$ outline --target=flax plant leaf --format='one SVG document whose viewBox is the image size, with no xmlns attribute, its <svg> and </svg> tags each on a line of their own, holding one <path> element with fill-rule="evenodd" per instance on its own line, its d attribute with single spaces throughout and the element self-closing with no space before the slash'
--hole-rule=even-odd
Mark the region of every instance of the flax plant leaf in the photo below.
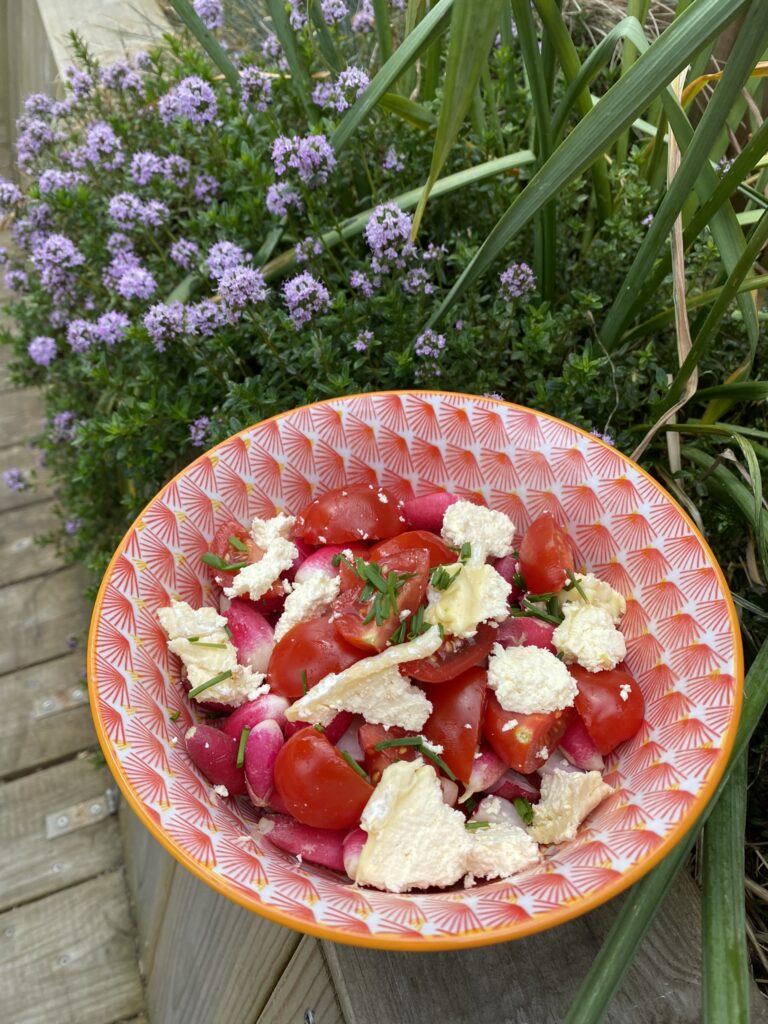
<svg viewBox="0 0 768 1024">
<path fill-rule="evenodd" d="M 240 81 L 238 71 L 212 31 L 207 28 L 188 0 L 170 0 L 171 6 L 189 31 L 194 35 L 211 60 L 225 77 L 228 83 L 236 93 L 240 91 Z"/>
</svg>

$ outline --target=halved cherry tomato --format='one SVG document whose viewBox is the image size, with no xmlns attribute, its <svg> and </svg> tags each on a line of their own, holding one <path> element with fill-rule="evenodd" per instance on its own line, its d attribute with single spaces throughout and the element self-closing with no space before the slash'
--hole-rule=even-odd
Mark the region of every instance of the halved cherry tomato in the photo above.
<svg viewBox="0 0 768 1024">
<path fill-rule="evenodd" d="M 642 724 L 645 708 L 643 696 L 639 686 L 631 674 L 622 667 L 594 673 L 574 664 L 569 669 L 577 683 L 578 691 L 575 701 L 576 709 L 600 754 L 606 755 L 622 742 L 634 736 Z"/>
<path fill-rule="evenodd" d="M 429 555 L 429 565 L 430 569 L 443 564 L 450 564 L 456 562 L 458 558 L 458 553 L 450 548 L 445 543 L 437 534 L 426 530 L 416 530 L 403 533 L 374 545 L 369 551 L 369 560 L 380 562 L 398 552 L 415 548 L 426 549 Z"/>
<path fill-rule="evenodd" d="M 380 725 L 365 723 L 358 729 L 358 740 L 364 754 L 366 769 L 374 785 L 378 784 L 384 771 L 387 766 L 399 760 L 411 761 L 420 756 L 418 750 L 411 746 L 399 746 L 387 747 L 381 750 L 375 750 L 376 745 L 384 741 L 416 735 L 399 727 L 394 727 L 387 729 Z"/>
<path fill-rule="evenodd" d="M 479 740 L 485 702 L 487 671 L 481 668 L 473 668 L 458 677 L 429 690 L 428 697 L 433 705 L 433 709 L 422 730 L 427 739 L 443 747 L 441 757 L 461 782 L 468 782 Z"/>
<path fill-rule="evenodd" d="M 381 606 L 384 593 L 374 588 L 371 600 L 361 603 L 360 599 L 367 582 L 356 575 L 356 584 L 341 592 L 333 606 L 333 618 L 336 631 L 346 642 L 367 652 L 383 650 L 392 635 L 402 622 L 401 614 L 405 612 L 411 614 L 417 610 L 425 598 L 429 575 L 429 556 L 427 550 L 415 548 L 394 553 L 377 564 L 381 576 L 389 583 L 393 573 L 406 578 L 396 593 L 394 608 L 384 607 L 384 618 L 379 623 L 374 616 L 368 623 L 364 621 Z M 345 579 L 352 579 L 348 574 Z"/>
<path fill-rule="evenodd" d="M 290 629 L 276 645 L 272 653 L 267 670 L 267 679 L 271 692 L 293 700 L 299 699 L 303 694 L 302 671 L 306 672 L 307 687 L 310 688 L 331 672 L 339 672 L 349 667 L 363 656 L 362 652 L 346 643 L 336 632 L 326 613 L 318 617 L 300 622 Z"/>
<path fill-rule="evenodd" d="M 351 828 L 358 824 L 362 812 L 374 788 L 351 767 L 324 735 L 310 727 L 297 733 L 286 742 L 278 754 L 274 768 L 274 785 L 287 810 L 297 821 L 310 826 L 332 829 Z"/>
<path fill-rule="evenodd" d="M 373 485 L 357 484 L 329 491 L 314 500 L 298 514 L 294 527 L 293 535 L 315 545 L 334 544 L 364 540 L 374 540 L 392 537 L 403 530 L 402 502 L 391 492 Z"/>
<path fill-rule="evenodd" d="M 539 594 L 560 591 L 567 581 L 567 570 L 574 571 L 574 560 L 568 536 L 549 513 L 545 513 L 532 522 L 525 534 L 521 543 L 519 553 L 520 567 L 527 591 L 534 594 Z"/>
<path fill-rule="evenodd" d="M 478 626 L 476 635 L 471 638 L 447 637 L 435 653 L 429 657 L 402 664 L 403 673 L 421 682 L 431 684 L 443 683 L 454 678 L 483 661 L 489 653 L 496 639 L 497 629 L 488 623 L 483 623 Z"/>
<path fill-rule="evenodd" d="M 261 560 L 265 552 L 255 543 L 246 527 L 232 519 L 224 522 L 217 530 L 211 543 L 210 551 L 224 562 L 234 565 L 252 564 Z M 275 603 L 284 598 L 284 589 L 281 581 L 276 580 L 260 599 L 260 604 L 267 608 L 279 606 Z M 229 585 L 231 575 L 239 571 L 212 567 L 205 563 L 213 580 L 226 580 Z M 246 550 L 232 543 L 232 538 L 239 542 Z"/>
<path fill-rule="evenodd" d="M 511 768 L 523 774 L 530 774 L 543 764 L 555 749 L 567 726 L 568 719 L 573 712 L 570 708 L 555 712 L 526 714 L 504 711 L 494 693 L 489 693 L 483 721 L 483 733 L 498 756 Z M 513 721 L 517 723 L 505 731 L 504 726 Z"/>
</svg>

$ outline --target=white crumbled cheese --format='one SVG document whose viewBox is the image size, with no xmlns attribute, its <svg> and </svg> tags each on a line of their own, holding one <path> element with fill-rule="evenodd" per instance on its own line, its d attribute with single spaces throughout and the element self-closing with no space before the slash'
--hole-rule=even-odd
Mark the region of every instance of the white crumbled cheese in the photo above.
<svg viewBox="0 0 768 1024">
<path fill-rule="evenodd" d="M 559 652 L 563 654 L 566 663 L 576 662 L 589 671 L 596 672 L 613 668 L 626 656 L 626 645 L 624 635 L 615 627 L 610 613 L 603 607 L 583 604 L 569 603 L 563 606 L 564 621 L 553 631 L 552 642 Z"/>
<path fill-rule="evenodd" d="M 425 736 L 421 735 L 420 738 L 422 746 L 426 748 L 436 755 L 439 755 L 443 753 L 444 748 L 441 744 L 432 742 Z"/>
<path fill-rule="evenodd" d="M 456 501 L 445 510 L 442 528 L 442 538 L 450 545 L 460 549 L 467 542 L 471 547 L 471 563 L 482 563 L 489 557 L 500 558 L 512 553 L 515 525 L 505 513 L 466 501 Z"/>
<path fill-rule="evenodd" d="M 255 543 L 263 553 L 262 558 L 258 561 L 248 565 L 234 576 L 231 586 L 223 588 L 225 595 L 230 598 L 246 596 L 253 600 L 257 600 L 264 595 L 283 572 L 289 569 L 298 555 L 297 546 L 288 538 L 296 517 L 280 514 L 268 520 L 254 518 L 251 525 L 251 535 Z"/>
<path fill-rule="evenodd" d="M 389 727 L 397 726 L 414 731 L 420 731 L 433 709 L 423 691 L 413 686 L 400 673 L 398 667 L 401 663 L 428 657 L 438 649 L 442 641 L 439 630 L 433 627 L 407 643 L 393 645 L 376 655 L 362 659 L 340 673 L 329 673 L 306 694 L 288 708 L 285 713 L 289 721 L 304 721 L 326 725 L 342 710 L 363 715 L 368 723 Z"/>
<path fill-rule="evenodd" d="M 584 575 L 574 572 L 574 577 L 578 582 L 586 597 L 586 603 L 603 608 L 609 613 L 616 626 L 626 610 L 626 599 L 608 584 L 591 573 Z M 568 589 L 561 590 L 557 596 L 561 606 L 571 603 L 584 605 L 585 601 L 578 589 L 572 586 Z"/>
<path fill-rule="evenodd" d="M 387 504 L 388 503 L 388 499 L 387 495 L 379 491 L 377 495 L 378 499 L 381 503 Z"/>
<path fill-rule="evenodd" d="M 539 847 L 523 827 L 505 822 L 492 822 L 486 827 L 472 830 L 472 844 L 467 862 L 467 870 L 472 877 L 494 878 L 510 876 L 540 861 Z"/>
<path fill-rule="evenodd" d="M 433 767 L 417 760 L 395 762 L 385 768 L 381 779 L 362 814 L 360 827 L 369 834 L 360 855 L 355 880 L 359 884 L 395 892 L 452 885 L 466 873 L 468 856 L 473 845 L 473 838 L 465 828 L 463 814 L 444 803 L 440 781 Z"/>
<path fill-rule="evenodd" d="M 513 587 L 489 564 L 462 564 L 458 562 L 440 567 L 454 579 L 444 591 L 428 586 L 428 606 L 424 616 L 425 621 L 442 626 L 446 634 L 466 638 L 475 636 L 479 624 L 488 620 L 501 621 L 509 617 L 509 598 Z"/>
<path fill-rule="evenodd" d="M 549 757 L 549 751 L 547 746 L 543 746 L 536 754 L 536 757 L 545 760 Z"/>
<path fill-rule="evenodd" d="M 502 708 L 507 711 L 525 714 L 553 712 L 573 705 L 577 690 L 576 682 L 564 664 L 551 652 L 535 646 L 516 646 L 505 648 L 497 643 L 493 646 L 488 665 L 488 685 L 493 689 Z"/>
<path fill-rule="evenodd" d="M 545 844 L 558 843 L 574 838 L 579 825 L 594 808 L 613 792 L 612 787 L 605 783 L 599 771 L 581 772 L 567 772 L 558 769 L 542 778 L 540 801 L 533 806 L 533 823 L 528 832 L 537 842 Z"/>
<path fill-rule="evenodd" d="M 508 721 L 502 726 L 501 731 L 504 732 L 510 731 L 516 727 L 519 723 L 518 720 L 513 718 Z"/>
<path fill-rule="evenodd" d="M 472 821 L 486 821 L 498 824 L 508 824 L 521 828 L 525 827 L 522 819 L 513 804 L 506 799 L 491 795 L 482 798 L 472 816 Z"/>
<path fill-rule="evenodd" d="M 161 625 L 169 637 L 168 648 L 180 657 L 186 668 L 188 681 L 193 689 L 223 672 L 231 672 L 230 676 L 203 691 L 194 700 L 220 702 L 235 707 L 252 700 L 269 689 L 264 684 L 265 675 L 237 663 L 237 651 L 225 628 L 228 620 L 211 607 L 195 609 L 185 602 L 173 600 L 170 606 L 158 610 L 157 615 Z M 197 642 L 191 642 L 190 637 L 200 638 Z M 207 644 L 217 644 L 213 648 Z"/>
<path fill-rule="evenodd" d="M 274 639 L 277 643 L 291 628 L 300 622 L 315 617 L 326 610 L 339 593 L 340 576 L 328 577 L 321 573 L 315 573 L 302 582 L 295 584 L 285 600 L 283 612 L 275 627 Z"/>
<path fill-rule="evenodd" d="M 631 692 L 631 684 L 625 683 L 620 685 L 619 691 L 620 697 L 622 701 L 627 701 Z"/>
<path fill-rule="evenodd" d="M 229 792 L 225 785 L 218 784 L 213 786 L 213 790 L 221 797 L 226 798 L 229 796 Z"/>
</svg>

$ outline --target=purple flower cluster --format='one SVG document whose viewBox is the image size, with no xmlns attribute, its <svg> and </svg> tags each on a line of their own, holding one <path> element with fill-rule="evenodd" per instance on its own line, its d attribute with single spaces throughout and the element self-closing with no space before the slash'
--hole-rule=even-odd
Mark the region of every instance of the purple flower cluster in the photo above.
<svg viewBox="0 0 768 1024">
<path fill-rule="evenodd" d="M 367 350 L 374 337 L 373 333 L 369 330 L 364 330 L 359 333 L 353 345 L 354 350 L 361 353 Z"/>
<path fill-rule="evenodd" d="M 224 15 L 221 0 L 194 0 L 193 5 L 194 9 L 207 29 L 213 31 L 222 27 L 224 22 Z"/>
<path fill-rule="evenodd" d="M 189 435 L 191 445 L 195 447 L 202 447 L 206 441 L 208 429 L 210 424 L 210 419 L 206 416 L 201 416 L 194 420 L 189 426 Z"/>
<path fill-rule="evenodd" d="M 325 183 L 336 162 L 335 154 L 324 134 L 314 134 L 303 137 L 299 136 L 279 136 L 272 145 L 272 158 L 278 177 L 288 173 L 289 169 L 295 170 L 300 180 L 312 188 Z"/>
<path fill-rule="evenodd" d="M 87 176 L 77 171 L 64 171 L 57 169 L 46 169 L 40 175 L 38 181 L 38 188 L 41 195 L 45 195 L 60 190 L 71 191 L 81 184 L 87 184 Z"/>
<path fill-rule="evenodd" d="M 51 424 L 51 429 L 49 433 L 49 438 L 53 444 L 67 443 L 72 441 L 75 435 L 76 427 L 76 420 L 73 412 L 65 410 L 54 415 Z"/>
<path fill-rule="evenodd" d="M 189 335 L 205 338 L 213 336 L 220 327 L 227 323 L 227 314 L 221 304 L 209 299 L 204 299 L 197 303 L 187 306 L 186 315 L 186 330 Z"/>
<path fill-rule="evenodd" d="M 330 295 L 324 284 L 306 271 L 284 282 L 283 293 L 293 325 L 297 330 L 313 319 L 314 315 L 325 311 L 330 305 Z"/>
<path fill-rule="evenodd" d="M 76 318 L 71 321 L 67 328 L 67 341 L 74 353 L 81 354 L 89 350 L 95 340 L 95 337 L 92 323 L 81 318 Z"/>
<path fill-rule="evenodd" d="M 186 119 L 196 126 L 201 126 L 211 122 L 217 117 L 217 104 L 215 94 L 211 86 L 198 76 L 191 76 L 182 80 L 160 99 L 158 109 L 164 124 L 168 125 L 175 120 Z"/>
<path fill-rule="evenodd" d="M 27 350 L 30 358 L 34 363 L 41 366 L 48 367 L 55 358 L 57 354 L 57 348 L 55 339 L 48 336 L 36 336 L 29 342 Z"/>
<path fill-rule="evenodd" d="M 348 109 L 351 105 L 365 90 L 369 84 L 369 77 L 362 69 L 351 66 L 341 72 L 335 82 L 320 82 L 313 91 L 312 99 L 315 104 L 323 109 L 333 108 L 340 113 Z"/>
<path fill-rule="evenodd" d="M 248 65 L 241 70 L 240 77 L 241 94 L 240 105 L 241 109 L 246 112 L 251 105 L 259 112 L 265 112 L 268 108 L 271 100 L 272 90 L 272 82 L 269 76 L 255 65 Z"/>
<path fill-rule="evenodd" d="M 272 215 L 281 217 L 286 216 L 290 207 L 295 208 L 298 213 L 302 212 L 304 207 L 303 201 L 298 192 L 290 186 L 289 182 L 279 182 L 268 187 L 265 202 L 267 209 Z"/>
<path fill-rule="evenodd" d="M 94 88 L 95 83 L 91 75 L 74 66 L 69 66 L 65 71 L 66 83 L 72 92 L 74 97 L 79 101 L 87 99 L 91 94 Z"/>
<path fill-rule="evenodd" d="M 190 269 L 198 257 L 200 252 L 199 247 L 196 243 L 186 239 L 181 238 L 172 244 L 170 251 L 170 256 L 172 260 L 184 269 Z"/>
<path fill-rule="evenodd" d="M 132 157 L 129 170 L 130 178 L 138 185 L 143 186 L 148 184 L 154 175 L 159 175 L 163 173 L 164 163 L 163 159 L 152 151 L 138 151 Z"/>
<path fill-rule="evenodd" d="M 199 174 L 194 185 L 193 193 L 196 199 L 201 202 L 206 202 L 216 194 L 220 187 L 219 182 L 209 174 Z"/>
<path fill-rule="evenodd" d="M 112 197 L 109 202 L 109 214 L 118 226 L 124 229 L 130 229 L 138 223 L 148 227 L 157 227 L 164 223 L 169 217 L 169 211 L 166 205 L 155 199 L 143 201 L 133 193 L 123 192 Z"/>
<path fill-rule="evenodd" d="M 16 492 L 20 492 L 28 489 L 29 483 L 21 469 L 17 468 L 11 468 L 3 472 L 3 481 L 10 490 Z"/>
<path fill-rule="evenodd" d="M 238 313 L 249 304 L 263 301 L 267 297 L 268 289 L 261 273 L 257 270 L 244 266 L 235 266 L 225 271 L 218 283 L 218 292 L 226 312 L 228 322 L 235 322 Z"/>
<path fill-rule="evenodd" d="M 327 25 L 332 25 L 338 23 L 347 15 L 348 11 L 345 0 L 322 0 L 320 5 L 323 18 Z"/>
<path fill-rule="evenodd" d="M 310 260 L 313 255 L 319 255 L 323 252 L 323 247 L 320 240 L 312 236 L 308 236 L 295 245 L 295 257 L 297 262 L 301 263 Z"/>
<path fill-rule="evenodd" d="M 31 261 L 38 271 L 42 285 L 47 288 L 65 287 L 72 282 L 72 271 L 81 266 L 85 263 L 85 257 L 69 238 L 59 233 L 54 233 L 49 235 L 34 248 L 31 254 Z"/>
<path fill-rule="evenodd" d="M 138 265 L 127 269 L 117 281 L 115 287 L 120 296 L 127 301 L 134 299 L 145 300 L 150 298 L 156 290 L 157 284 L 153 275 L 146 269 Z"/>
<path fill-rule="evenodd" d="M 590 430 L 590 434 L 596 437 L 604 442 L 609 445 L 615 446 L 615 441 L 612 436 L 606 433 L 602 433 L 596 429 Z"/>
<path fill-rule="evenodd" d="M 221 241 L 212 245 L 208 252 L 207 261 L 209 275 L 217 281 L 223 277 L 226 271 L 242 265 L 251 259 L 250 254 L 246 254 L 240 247 L 230 241 Z"/>
<path fill-rule="evenodd" d="M 395 202 L 388 202 L 375 208 L 364 230 L 366 240 L 373 254 L 372 267 L 376 273 L 387 273 L 393 266 L 403 270 L 407 259 L 416 254 L 416 248 L 410 241 L 412 218 L 401 210 Z"/>
<path fill-rule="evenodd" d="M 29 283 L 28 276 L 22 269 L 8 269 L 4 276 L 4 282 L 7 289 L 13 292 L 21 293 L 27 290 Z"/>
<path fill-rule="evenodd" d="M 378 280 L 372 281 L 368 274 L 355 270 L 350 274 L 350 287 L 360 292 L 365 298 L 370 298 L 374 293 L 375 289 L 380 283 Z"/>
<path fill-rule="evenodd" d="M 79 517 L 74 517 L 74 518 L 66 520 L 64 527 L 65 532 L 69 535 L 74 535 L 78 533 L 81 527 L 81 521 Z"/>
<path fill-rule="evenodd" d="M 403 155 L 397 152 L 394 146 L 390 146 L 387 151 L 382 162 L 382 167 L 385 171 L 398 173 L 404 169 L 405 164 Z"/>
<path fill-rule="evenodd" d="M 95 338 L 110 347 L 124 339 L 125 333 L 130 325 L 130 320 L 125 314 L 118 311 L 108 311 L 98 318 L 93 328 Z"/>
<path fill-rule="evenodd" d="M 290 7 L 289 18 L 290 23 L 293 29 L 299 32 L 307 23 L 308 19 L 304 9 L 305 5 L 305 0 L 289 0 Z"/>
<path fill-rule="evenodd" d="M 118 169 L 126 161 L 121 141 L 109 124 L 100 120 L 89 126 L 86 132 L 86 139 L 84 144 L 73 151 L 70 155 L 69 162 L 73 168 L 82 169 L 89 164 L 93 167 L 109 171 Z"/>
<path fill-rule="evenodd" d="M 141 78 L 129 64 L 121 61 L 99 68 L 99 83 L 106 88 L 124 92 L 134 92 L 137 96 L 144 97 L 145 93 L 144 86 Z"/>
<path fill-rule="evenodd" d="M 171 304 L 160 303 L 153 305 L 144 316 L 143 322 L 152 339 L 156 349 L 160 352 L 165 351 L 166 343 L 171 340 L 184 334 L 186 329 L 185 306 L 180 302 L 175 302 Z"/>
<path fill-rule="evenodd" d="M 53 116 L 54 102 L 51 97 L 43 93 L 33 93 L 26 98 L 23 105 L 24 112 L 27 116 L 44 118 Z"/>
<path fill-rule="evenodd" d="M 47 122 L 39 118 L 24 119 L 22 130 L 16 140 L 17 162 L 22 171 L 26 173 L 32 173 L 34 162 L 44 148 L 56 141 L 56 134 Z"/>
<path fill-rule="evenodd" d="M 425 268 L 421 266 L 409 268 L 404 277 L 402 283 L 403 290 L 408 294 L 421 294 L 428 295 L 434 293 L 434 287 Z"/>
<path fill-rule="evenodd" d="M 21 204 L 23 196 L 18 187 L 12 182 L 4 178 L 0 178 L 0 210 L 9 210 Z"/>
<path fill-rule="evenodd" d="M 262 57 L 266 60 L 272 60 L 279 63 L 282 59 L 282 47 L 276 34 L 274 33 L 268 33 L 261 45 L 260 50 Z"/>
<path fill-rule="evenodd" d="M 353 16 L 351 20 L 351 27 L 353 32 L 364 34 L 370 33 L 375 28 L 375 16 L 371 0 L 362 0 L 359 9 Z"/>
<path fill-rule="evenodd" d="M 188 183 L 190 174 L 190 161 L 179 155 L 171 155 L 164 159 L 162 174 L 165 178 L 177 187 L 182 188 Z"/>
<path fill-rule="evenodd" d="M 536 286 L 536 278 L 529 265 L 524 262 L 511 264 L 500 274 L 500 295 L 505 301 L 510 302 L 524 297 L 533 291 Z"/>
<path fill-rule="evenodd" d="M 445 337 L 428 328 L 417 337 L 414 348 L 415 354 L 420 357 L 437 359 L 445 347 L 446 341 Z"/>
</svg>

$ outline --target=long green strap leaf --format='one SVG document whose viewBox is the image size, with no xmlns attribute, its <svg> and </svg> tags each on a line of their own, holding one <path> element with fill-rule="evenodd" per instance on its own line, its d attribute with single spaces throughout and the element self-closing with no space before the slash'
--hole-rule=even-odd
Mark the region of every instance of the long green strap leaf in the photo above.
<svg viewBox="0 0 768 1024">
<path fill-rule="evenodd" d="M 736 402 L 765 400 L 768 396 L 768 381 L 762 380 L 751 380 L 719 385 L 697 390 L 697 399 L 724 398 Z"/>
<path fill-rule="evenodd" d="M 292 86 L 296 91 L 308 115 L 310 114 L 310 75 L 297 46 L 295 34 L 289 20 L 283 0 L 265 0 L 267 8 L 271 17 L 274 31 L 278 38 L 289 66 L 292 77 Z"/>
<path fill-rule="evenodd" d="M 206 27 L 188 0 L 169 0 L 173 8 L 186 27 L 195 37 L 213 62 L 220 70 L 233 90 L 238 94 L 240 90 L 240 81 L 238 72 L 236 68 L 214 34 Z"/>
<path fill-rule="evenodd" d="M 449 153 L 455 142 L 475 94 L 482 70 L 487 63 L 492 42 L 498 26 L 502 0 L 456 0 L 452 13 L 443 92 L 429 175 L 414 216 L 412 238 L 416 237 L 431 189 L 438 178 Z"/>
<path fill-rule="evenodd" d="M 375 23 L 378 41 L 381 54 L 381 62 L 384 63 L 391 57 L 392 53 L 391 9 L 389 4 L 389 0 L 373 0 L 373 6 L 375 18 Z"/>
<path fill-rule="evenodd" d="M 398 48 L 380 69 L 367 88 L 349 109 L 344 116 L 331 137 L 331 144 L 337 152 L 346 144 L 359 125 L 366 119 L 382 97 L 408 68 L 416 61 L 420 54 L 444 28 L 455 0 L 440 0 L 409 34 Z M 279 0 L 269 0 L 274 3 Z"/>
<path fill-rule="evenodd" d="M 437 117 L 433 112 L 420 104 L 396 93 L 386 92 L 378 102 L 380 108 L 396 114 L 414 127 L 424 130 L 434 128 L 437 123 Z"/>
<path fill-rule="evenodd" d="M 472 285 L 493 263 L 501 252 L 523 226 L 564 187 L 586 170 L 627 125 L 632 123 L 656 96 L 686 64 L 689 52 L 699 49 L 735 18 L 746 6 L 747 0 L 699 0 L 678 17 L 598 103 L 574 128 L 543 167 L 539 170 L 501 218 L 430 319 L 429 325 L 434 326 Z"/>
</svg>

